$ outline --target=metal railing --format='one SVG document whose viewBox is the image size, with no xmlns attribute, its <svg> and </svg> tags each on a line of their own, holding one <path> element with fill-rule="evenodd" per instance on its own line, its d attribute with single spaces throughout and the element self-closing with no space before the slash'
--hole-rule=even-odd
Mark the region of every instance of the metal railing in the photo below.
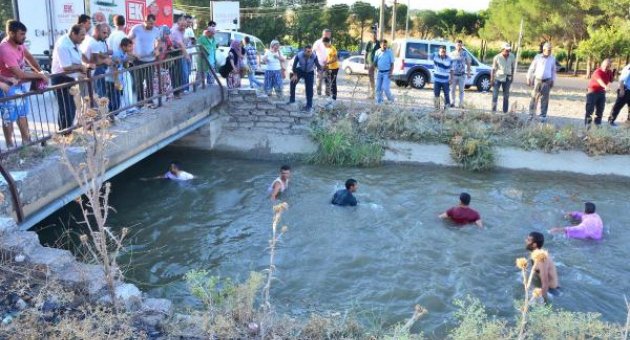
<svg viewBox="0 0 630 340">
<path fill-rule="evenodd" d="M 195 52 L 189 52 L 187 57 L 180 51 L 172 51 L 170 57 L 129 67 L 105 67 L 88 70 L 87 75 L 75 80 L 71 74 L 66 73 L 50 75 L 51 85 L 43 89 L 28 91 L 26 86 L 13 86 L 11 91 L 0 99 L 0 110 L 2 121 L 4 140 L 0 140 L 0 172 L 8 184 L 18 222 L 22 221 L 24 217 L 22 206 L 13 178 L 2 164 L 6 157 L 30 146 L 38 144 L 44 145 L 55 135 L 65 135 L 80 127 L 76 122 L 84 104 L 75 102 L 77 90 L 82 98 L 89 98 L 89 107 L 98 108 L 100 98 L 108 98 L 107 114 L 96 116 L 90 119 L 94 121 L 106 118 L 115 119 L 137 111 L 145 106 L 156 108 L 189 92 L 196 92 L 199 87 L 203 88 L 216 83 L 221 89 L 221 101 L 225 100 L 223 86 L 213 67 L 209 67 L 207 56 L 201 46 L 195 46 Z"/>
</svg>

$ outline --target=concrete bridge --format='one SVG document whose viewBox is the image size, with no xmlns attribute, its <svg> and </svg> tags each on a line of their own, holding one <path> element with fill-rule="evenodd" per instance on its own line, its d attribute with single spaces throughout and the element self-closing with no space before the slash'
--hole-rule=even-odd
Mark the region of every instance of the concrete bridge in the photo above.
<svg viewBox="0 0 630 340">
<path fill-rule="evenodd" d="M 109 162 L 105 177 L 109 179 L 141 160 L 176 140 L 203 126 L 207 126 L 214 119 L 218 119 L 217 109 L 222 103 L 222 98 L 227 98 L 227 93 L 221 93 L 224 89 L 218 86 L 211 86 L 186 95 L 178 100 L 171 101 L 156 109 L 147 109 L 118 121 L 109 127 L 112 136 L 107 152 Z M 21 201 L 24 218 L 18 225 L 24 230 L 29 228 L 82 194 L 81 190 L 61 160 L 60 150 L 50 146 L 46 149 L 53 149 L 50 154 L 44 149 L 13 155 L 13 164 L 4 164 L 15 180 L 15 185 Z M 4 197 L 1 206 L 3 216 L 11 216 L 17 220 L 16 212 L 11 201 L 11 193 L 6 182 L 1 184 L 0 191 Z M 71 161 L 78 159 L 83 150 L 70 145 L 66 150 Z M 36 159 L 32 159 L 32 153 L 43 153 Z M 26 164 L 20 164 L 23 160 Z"/>
<path fill-rule="evenodd" d="M 243 89 L 230 91 L 218 86 L 210 86 L 169 102 L 156 109 L 147 109 L 120 120 L 108 128 L 111 135 L 106 154 L 108 158 L 108 168 L 105 174 L 106 180 L 116 175 L 162 148 L 172 143 L 179 146 L 227 152 L 246 152 L 240 154 L 256 157 L 268 158 L 313 151 L 316 147 L 309 139 L 309 126 L 314 113 L 301 113 L 296 105 L 286 105 L 284 101 L 275 101 L 250 89 Z M 20 164 L 21 154 L 14 154 L 12 162 L 3 162 L 3 166 L 8 169 L 15 181 L 15 188 L 19 196 L 24 220 L 19 221 L 8 183 L 0 183 L 0 193 L 4 196 L 0 204 L 0 224 L 18 222 L 20 229 L 27 230 L 46 217 L 83 194 L 80 188 L 61 159 L 61 150 L 52 145 L 42 149 L 32 145 L 31 152 L 24 152 L 25 164 Z M 69 160 L 77 166 L 83 159 L 83 148 L 70 145 L 66 150 Z"/>
</svg>

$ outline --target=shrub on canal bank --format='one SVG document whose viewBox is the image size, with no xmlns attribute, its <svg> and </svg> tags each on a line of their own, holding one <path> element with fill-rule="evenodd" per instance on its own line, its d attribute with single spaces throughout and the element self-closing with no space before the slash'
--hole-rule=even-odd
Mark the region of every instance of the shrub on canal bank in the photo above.
<svg viewBox="0 0 630 340">
<path fill-rule="evenodd" d="M 339 166 L 375 166 L 380 164 L 384 152 L 383 145 L 383 141 L 374 136 L 359 134 L 351 121 L 346 118 L 333 125 L 327 127 L 319 126 L 314 128 L 312 135 L 313 138 L 318 145 L 318 150 L 309 158 L 310 162 L 317 164 Z"/>
<path fill-rule="evenodd" d="M 387 105 L 352 112 L 343 105 L 332 109 L 321 109 L 314 124 L 313 140 L 319 145 L 319 150 L 310 159 L 317 164 L 351 166 L 356 165 L 365 166 L 378 165 L 387 139 L 413 142 L 449 144 L 451 151 L 451 155 L 456 162 L 467 169 L 475 171 L 486 170 L 493 167 L 496 159 L 494 145 L 518 147 L 527 150 L 540 150 L 546 152 L 556 152 L 562 150 L 580 150 L 590 155 L 621 154 L 630 155 L 630 123 L 616 128 L 606 126 L 594 127 L 588 131 L 581 126 L 544 124 L 519 118 L 516 114 L 493 114 L 477 110 L 471 110 L 463 112 L 435 112 L 401 106 Z"/>
</svg>

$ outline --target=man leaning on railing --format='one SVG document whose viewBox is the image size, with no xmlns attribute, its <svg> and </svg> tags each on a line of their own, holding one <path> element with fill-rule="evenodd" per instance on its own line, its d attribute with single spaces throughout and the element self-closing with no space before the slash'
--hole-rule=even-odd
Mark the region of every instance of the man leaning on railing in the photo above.
<svg viewBox="0 0 630 340">
<path fill-rule="evenodd" d="M 31 89 L 35 89 L 45 86 L 48 81 L 48 77 L 43 73 L 41 68 L 37 61 L 24 46 L 27 29 L 24 24 L 16 20 L 8 20 L 6 26 L 7 36 L 0 44 L 0 80 L 5 85 L 1 87 L 3 92 L 0 96 L 9 96 L 22 94 L 27 92 Z M 30 137 L 27 116 L 29 109 L 27 99 L 19 98 L 0 104 L 0 108 L 2 112 L 3 131 L 7 147 L 9 148 L 14 146 L 13 138 L 14 134 L 13 129 L 13 122 L 17 121 L 17 123 L 23 143 L 30 142 Z M 24 70 L 27 62 L 33 72 Z"/>
<path fill-rule="evenodd" d="M 156 59 L 156 50 L 155 43 L 158 39 L 160 35 L 160 30 L 155 25 L 156 16 L 152 14 L 148 14 L 143 24 L 137 24 L 131 29 L 128 36 L 134 43 L 134 54 L 139 58 L 134 62 L 134 66 L 144 65 L 154 63 Z M 132 75 L 134 84 L 136 88 L 136 93 L 138 102 L 144 105 L 143 101 L 147 98 L 153 97 L 153 86 L 152 82 L 154 75 L 154 67 L 150 65 L 146 67 L 137 69 Z M 149 103 L 148 107 L 154 107 L 153 103 Z"/>
<path fill-rule="evenodd" d="M 86 40 L 81 44 L 80 48 L 87 62 L 87 66 L 94 69 L 92 76 L 98 76 L 107 73 L 109 66 L 111 66 L 112 61 L 106 41 L 110 33 L 110 26 L 106 23 L 99 23 L 94 27 L 92 39 Z M 96 94 L 101 97 L 109 97 L 113 92 L 113 88 L 108 88 L 106 80 L 102 77 L 94 81 L 95 89 Z M 111 108 L 111 99 L 110 101 L 110 110 Z"/>
<path fill-rule="evenodd" d="M 58 85 L 73 82 L 78 79 L 86 76 L 87 69 L 82 63 L 81 53 L 78 47 L 85 38 L 86 32 L 84 28 L 79 24 L 75 24 L 71 28 L 68 34 L 63 35 L 56 41 L 52 56 L 52 60 L 51 69 L 53 73 L 51 77 L 51 81 L 52 85 Z M 66 130 L 72 126 L 75 118 L 76 108 L 73 98 L 70 94 L 70 86 L 63 86 L 56 90 L 55 93 L 58 102 L 59 112 L 58 122 L 60 131 Z"/>
</svg>

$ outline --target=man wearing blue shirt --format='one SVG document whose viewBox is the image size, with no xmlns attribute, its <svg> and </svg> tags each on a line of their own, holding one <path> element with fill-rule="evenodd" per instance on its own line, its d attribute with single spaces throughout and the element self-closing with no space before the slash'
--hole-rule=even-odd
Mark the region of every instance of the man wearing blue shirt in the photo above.
<svg viewBox="0 0 630 340">
<path fill-rule="evenodd" d="M 435 66 L 433 75 L 434 81 L 434 103 L 436 110 L 441 110 L 440 99 L 440 92 L 444 92 L 445 104 L 444 109 L 450 107 L 450 91 L 449 87 L 454 77 L 452 65 L 452 59 L 446 54 L 446 46 L 440 46 L 438 53 L 433 56 L 434 67 Z"/>
<path fill-rule="evenodd" d="M 388 48 L 388 44 L 387 40 L 382 40 L 380 49 L 374 54 L 374 63 L 378 71 L 376 85 L 376 103 L 380 105 L 383 101 L 383 91 L 390 102 L 395 101 L 390 89 L 390 78 L 393 71 L 394 57 L 392 51 Z"/>
<path fill-rule="evenodd" d="M 608 121 L 611 126 L 616 126 L 615 121 L 619 113 L 624 106 L 630 107 L 630 64 L 625 66 L 621 72 L 619 80 L 619 88 L 617 94 L 617 98 L 614 104 L 609 117 Z M 630 121 L 630 113 L 627 121 Z"/>
<path fill-rule="evenodd" d="M 289 104 L 294 103 L 295 101 L 295 97 L 296 87 L 301 78 L 305 81 L 306 106 L 301 109 L 304 111 L 311 111 L 313 103 L 313 92 L 315 69 L 319 71 L 323 69 L 318 60 L 316 55 L 313 51 L 312 46 L 306 45 L 303 51 L 298 53 L 295 58 L 293 63 L 290 88 L 290 97 Z"/>
</svg>

